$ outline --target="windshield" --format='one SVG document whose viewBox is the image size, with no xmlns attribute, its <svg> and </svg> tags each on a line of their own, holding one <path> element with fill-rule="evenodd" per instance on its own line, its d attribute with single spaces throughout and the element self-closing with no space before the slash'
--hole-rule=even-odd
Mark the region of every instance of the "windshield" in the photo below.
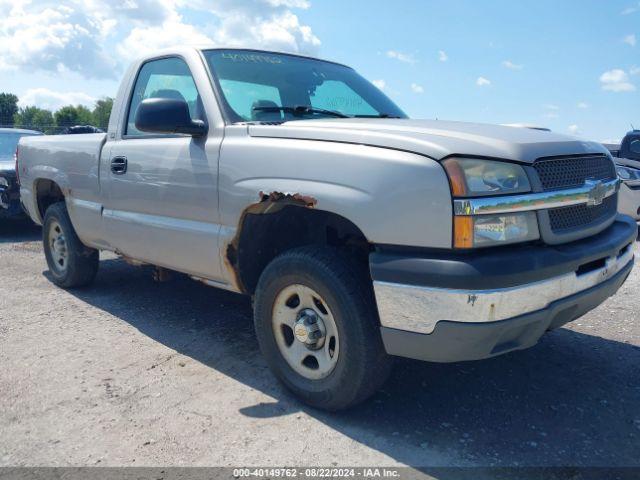
<svg viewBox="0 0 640 480">
<path fill-rule="evenodd" d="M 204 54 L 224 98 L 225 109 L 233 122 L 257 121 L 283 121 L 304 118 L 324 118 L 340 116 L 359 117 L 391 117 L 406 118 L 406 114 L 377 88 L 349 67 L 323 61 L 290 55 L 266 52 L 235 50 L 207 50 Z"/>
<path fill-rule="evenodd" d="M 8 133 L 0 132 L 0 158 L 6 159 L 7 158 L 13 158 L 20 137 L 25 136 L 24 134 L 20 133 Z"/>
</svg>

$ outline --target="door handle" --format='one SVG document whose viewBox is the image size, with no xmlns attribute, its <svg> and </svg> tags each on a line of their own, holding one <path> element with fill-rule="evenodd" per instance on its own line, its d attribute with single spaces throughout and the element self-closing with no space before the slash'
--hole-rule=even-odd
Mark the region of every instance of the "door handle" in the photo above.
<svg viewBox="0 0 640 480">
<path fill-rule="evenodd" d="M 126 173 L 127 169 L 127 158 L 124 156 L 117 156 L 112 158 L 110 166 L 111 172 L 116 175 L 121 175 Z"/>
</svg>

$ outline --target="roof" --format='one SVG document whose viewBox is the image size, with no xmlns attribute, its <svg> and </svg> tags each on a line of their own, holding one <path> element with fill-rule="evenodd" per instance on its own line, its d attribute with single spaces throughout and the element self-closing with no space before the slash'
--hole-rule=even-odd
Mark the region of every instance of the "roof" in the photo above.
<svg viewBox="0 0 640 480">
<path fill-rule="evenodd" d="M 243 47 L 228 47 L 212 45 L 192 45 L 190 46 L 178 46 L 170 48 L 165 48 L 156 52 L 143 56 L 144 59 L 156 57 L 156 55 L 169 55 L 179 53 L 188 49 L 200 51 L 209 50 L 240 51 L 266 53 L 292 56 L 295 57 L 304 58 L 339 65 L 348 68 L 353 68 L 347 65 L 337 62 L 303 54 L 283 51 L 262 49 L 258 48 Z"/>
</svg>

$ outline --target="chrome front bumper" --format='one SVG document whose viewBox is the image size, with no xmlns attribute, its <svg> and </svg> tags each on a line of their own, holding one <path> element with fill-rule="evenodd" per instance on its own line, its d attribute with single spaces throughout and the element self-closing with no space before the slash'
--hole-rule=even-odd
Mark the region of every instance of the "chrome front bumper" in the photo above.
<svg viewBox="0 0 640 480">
<path fill-rule="evenodd" d="M 467 323 L 485 323 L 508 319 L 544 309 L 554 302 L 594 287 L 606 281 L 628 266 L 634 259 L 633 244 L 629 244 L 616 255 L 610 256 L 599 263 L 595 262 L 578 271 L 539 281 L 513 287 L 484 290 L 461 290 L 410 285 L 380 281 L 374 281 L 374 289 L 382 328 L 383 327 L 425 334 L 431 334 L 440 320 Z"/>
</svg>

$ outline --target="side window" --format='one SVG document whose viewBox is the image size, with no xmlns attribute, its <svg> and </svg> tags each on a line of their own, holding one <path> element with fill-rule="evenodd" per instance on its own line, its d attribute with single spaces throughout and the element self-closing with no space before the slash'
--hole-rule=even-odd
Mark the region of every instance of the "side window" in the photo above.
<svg viewBox="0 0 640 480">
<path fill-rule="evenodd" d="M 262 84 L 244 82 L 232 80 L 220 79 L 220 85 L 226 99 L 232 109 L 246 121 L 250 121 L 260 119 L 266 115 L 252 109 L 258 107 L 282 106 L 280 92 L 276 87 Z M 273 116 L 274 112 L 270 112 L 267 116 Z M 275 115 L 279 117 L 281 113 L 276 113 Z"/>
<path fill-rule="evenodd" d="M 637 155 L 640 155 L 640 139 L 635 139 L 630 142 L 629 147 L 631 152 Z"/>
<path fill-rule="evenodd" d="M 363 98 L 347 85 L 343 82 L 334 80 L 327 80 L 317 87 L 310 97 L 310 102 L 312 107 L 330 110 L 335 110 L 352 115 L 378 115 L 377 110 L 367 103 Z"/>
<path fill-rule="evenodd" d="M 198 93 L 192 76 L 186 63 L 181 59 L 172 57 L 148 62 L 143 65 L 138 74 L 134 87 L 127 118 L 126 135 L 147 135 L 148 133 L 139 131 L 135 127 L 135 115 L 140 104 L 144 99 L 153 98 L 160 98 L 183 99 L 188 103 L 192 119 L 203 119 L 203 110 L 200 97 Z"/>
</svg>

